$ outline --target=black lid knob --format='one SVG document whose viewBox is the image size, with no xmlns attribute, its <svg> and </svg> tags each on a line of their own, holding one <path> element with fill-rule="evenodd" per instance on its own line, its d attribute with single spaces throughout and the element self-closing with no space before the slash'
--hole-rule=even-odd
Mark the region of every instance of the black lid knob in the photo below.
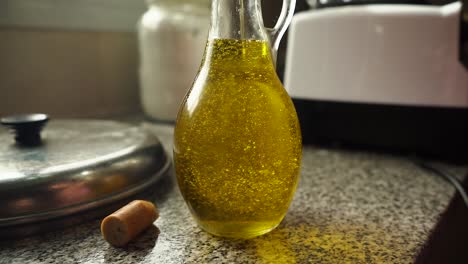
<svg viewBox="0 0 468 264">
<path fill-rule="evenodd" d="M 48 121 L 49 117 L 45 114 L 24 114 L 20 115 L 8 116 L 0 119 L 1 124 L 8 127 L 15 135 L 15 139 L 17 144 L 23 146 L 36 146 L 41 144 L 41 137 L 40 133 L 42 129 Z"/>
</svg>

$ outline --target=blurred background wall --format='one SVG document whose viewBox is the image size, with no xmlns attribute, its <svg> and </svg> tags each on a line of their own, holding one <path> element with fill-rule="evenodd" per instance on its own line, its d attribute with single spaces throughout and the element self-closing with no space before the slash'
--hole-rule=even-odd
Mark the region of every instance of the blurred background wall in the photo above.
<svg viewBox="0 0 468 264">
<path fill-rule="evenodd" d="M 45 0 L 37 1 L 29 0 L 1 0 L 0 5 L 0 116 L 17 113 L 34 112 L 44 112 L 56 117 L 106 117 L 141 113 L 138 84 L 138 56 L 136 30 L 136 24 L 139 17 L 146 9 L 144 1 L 112 0 L 91 1 L 87 0 L 59 1 L 63 4 L 50 11 L 58 1 Z M 264 0 L 263 4 L 265 25 L 272 27 L 278 17 L 283 0 Z M 278 57 L 278 72 L 283 73 L 286 37 L 282 43 Z M 305 0 L 299 0 L 297 6 L 298 11 L 306 9 Z M 54 18 L 43 17 L 54 13 Z M 50 6 L 39 5 L 43 1 Z"/>
<path fill-rule="evenodd" d="M 49 113 L 55 116 L 72 116 L 83 117 L 133 113 L 140 111 L 137 84 L 137 48 L 134 33 L 110 32 L 84 32 L 41 29 L 7 28 L 0 28 L 0 115 L 28 112 L 42 112 Z"/>
</svg>

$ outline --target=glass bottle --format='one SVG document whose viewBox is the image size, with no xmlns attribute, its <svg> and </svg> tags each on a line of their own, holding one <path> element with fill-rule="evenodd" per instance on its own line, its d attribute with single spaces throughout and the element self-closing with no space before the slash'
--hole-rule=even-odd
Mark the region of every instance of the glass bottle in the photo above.
<svg viewBox="0 0 468 264">
<path fill-rule="evenodd" d="M 295 4 L 295 0 L 284 0 L 282 13 L 275 29 L 265 29 L 263 25 L 260 0 L 212 0 L 211 26 L 203 60 L 198 74 L 179 111 L 175 131 L 174 158 L 177 178 L 180 190 L 192 214 L 201 228 L 215 235 L 236 238 L 251 238 L 268 232 L 276 227 L 285 216 L 295 191 L 299 175 L 302 150 L 299 122 L 292 102 L 277 76 L 275 71 L 274 60 L 279 41 L 291 19 Z"/>
</svg>

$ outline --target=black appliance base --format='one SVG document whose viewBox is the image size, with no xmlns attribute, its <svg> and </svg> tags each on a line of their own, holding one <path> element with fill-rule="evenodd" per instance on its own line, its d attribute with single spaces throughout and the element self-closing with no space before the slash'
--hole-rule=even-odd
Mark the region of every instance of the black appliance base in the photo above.
<svg viewBox="0 0 468 264">
<path fill-rule="evenodd" d="M 459 163 L 468 163 L 468 108 L 455 108 L 407 106 L 337 102 L 312 100 L 293 99 L 300 120 L 304 144 L 336 145 L 353 148 L 395 152 L 406 155 L 415 155 Z"/>
</svg>

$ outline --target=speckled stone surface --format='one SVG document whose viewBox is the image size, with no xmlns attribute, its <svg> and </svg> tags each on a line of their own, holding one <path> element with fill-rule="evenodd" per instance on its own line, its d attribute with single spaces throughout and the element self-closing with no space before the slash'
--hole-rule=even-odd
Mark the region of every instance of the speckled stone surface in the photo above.
<svg viewBox="0 0 468 264">
<path fill-rule="evenodd" d="M 320 149 L 312 147 L 304 147 L 301 180 L 293 202 L 287 215 L 279 227 L 268 234 L 251 240 L 230 240 L 214 237 L 199 229 L 193 220 L 178 190 L 173 176 L 163 179 L 155 191 L 161 216 L 152 227 L 125 248 L 121 249 L 113 248 L 102 239 L 99 228 L 100 221 L 96 220 L 63 230 L 14 241 L 4 241 L 0 243 L 0 263 L 221 263 L 412 263 L 453 196 L 455 190 L 442 179 L 422 170 L 403 158 L 368 153 Z M 143 125 L 157 134 L 171 154 L 172 127 L 147 123 Z M 466 168 L 445 166 L 444 167 L 461 176 Z"/>
</svg>

